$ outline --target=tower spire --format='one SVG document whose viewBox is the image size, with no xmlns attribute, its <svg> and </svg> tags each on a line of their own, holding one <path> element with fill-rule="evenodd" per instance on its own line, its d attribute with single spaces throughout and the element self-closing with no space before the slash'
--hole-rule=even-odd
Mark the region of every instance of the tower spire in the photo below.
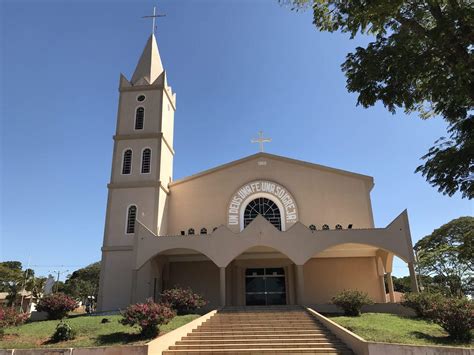
<svg viewBox="0 0 474 355">
<path fill-rule="evenodd" d="M 155 36 L 153 33 L 149 37 L 141 56 L 135 70 L 131 80 L 132 86 L 140 82 L 142 78 L 146 80 L 146 82 L 142 84 L 152 84 L 161 74 L 164 71 L 159 52 L 158 47 Z"/>
</svg>

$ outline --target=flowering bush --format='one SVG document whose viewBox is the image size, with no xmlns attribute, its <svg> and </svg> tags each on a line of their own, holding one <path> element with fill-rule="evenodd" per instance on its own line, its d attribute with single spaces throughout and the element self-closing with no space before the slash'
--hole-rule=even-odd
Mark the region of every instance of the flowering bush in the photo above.
<svg viewBox="0 0 474 355">
<path fill-rule="evenodd" d="M 51 338 L 51 341 L 54 342 L 66 341 L 71 340 L 75 338 L 75 332 L 68 323 L 61 321 L 57 326 L 55 331 Z"/>
<path fill-rule="evenodd" d="M 422 292 L 420 293 L 405 293 L 401 302 L 402 305 L 413 309 L 418 317 L 425 318 L 431 318 L 432 316 L 433 305 L 442 301 L 445 297 L 439 293 Z"/>
<path fill-rule="evenodd" d="M 30 316 L 26 313 L 20 312 L 15 308 L 9 307 L 4 308 L 0 307 L 0 328 L 2 328 L 10 326 L 15 326 L 23 324 L 28 318 Z"/>
<path fill-rule="evenodd" d="M 155 337 L 159 332 L 159 325 L 168 323 L 175 315 L 174 311 L 167 305 L 163 304 L 155 303 L 152 299 L 148 299 L 145 303 L 139 303 L 129 306 L 126 310 L 121 313 L 123 318 L 119 322 L 124 325 L 128 325 L 133 326 L 138 325 L 141 329 L 140 334 L 145 337 Z"/>
<path fill-rule="evenodd" d="M 345 290 L 332 298 L 332 302 L 336 305 L 342 308 L 346 316 L 360 316 L 362 306 L 365 305 L 373 304 L 373 302 L 366 293 L 361 292 L 356 290 Z"/>
<path fill-rule="evenodd" d="M 450 337 L 455 341 L 464 342 L 469 342 L 472 336 L 471 331 L 474 327 L 474 302 L 466 298 L 457 299 L 455 298 L 445 298 L 438 302 L 433 303 L 431 313 L 430 311 L 430 316 L 434 322 L 438 324 L 449 333 Z"/>
<path fill-rule="evenodd" d="M 168 304 L 180 315 L 191 313 L 202 307 L 206 305 L 207 303 L 201 295 L 195 293 L 189 288 L 186 289 L 175 286 L 174 288 L 166 290 L 161 294 L 161 302 Z"/>
<path fill-rule="evenodd" d="M 48 319 L 52 320 L 57 319 L 61 319 L 65 317 L 67 313 L 75 309 L 78 305 L 76 301 L 70 297 L 62 293 L 53 293 L 55 294 L 48 295 L 40 299 L 36 307 L 36 311 L 43 311 L 48 313 Z"/>
</svg>

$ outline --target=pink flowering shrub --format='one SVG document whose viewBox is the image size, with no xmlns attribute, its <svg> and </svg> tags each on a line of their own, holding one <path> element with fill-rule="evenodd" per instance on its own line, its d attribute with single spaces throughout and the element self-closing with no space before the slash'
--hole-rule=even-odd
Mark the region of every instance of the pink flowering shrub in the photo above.
<svg viewBox="0 0 474 355">
<path fill-rule="evenodd" d="M 4 307 L 0 307 L 0 328 L 3 328 L 11 326 L 17 326 L 22 324 L 28 319 L 29 315 L 26 313 L 20 312 L 15 308 L 8 307 L 2 308 Z"/>
<path fill-rule="evenodd" d="M 449 333 L 451 339 L 458 342 L 469 342 L 472 337 L 471 331 L 474 327 L 474 302 L 466 298 L 446 298 L 438 302 L 433 303 L 430 316 L 434 322 L 438 324 Z"/>
<path fill-rule="evenodd" d="M 161 294 L 161 300 L 162 302 L 170 305 L 176 311 L 178 315 L 189 314 L 206 305 L 207 301 L 200 295 L 193 292 L 190 288 L 186 288 L 186 289 L 175 286 L 174 288 L 166 290 Z"/>
<path fill-rule="evenodd" d="M 121 313 L 123 318 L 119 322 L 124 325 L 139 326 L 141 330 L 140 334 L 145 337 L 153 337 L 159 334 L 159 326 L 163 324 L 167 324 L 175 315 L 174 311 L 167 305 L 153 302 L 153 299 L 149 299 L 144 303 L 139 303 L 129 306 L 126 310 Z"/>
<path fill-rule="evenodd" d="M 36 310 L 42 312 L 47 312 L 48 316 L 48 319 L 52 320 L 64 318 L 67 314 L 67 313 L 76 309 L 78 305 L 76 301 L 70 297 L 62 293 L 53 293 L 55 294 L 48 295 L 40 299 L 36 307 Z"/>
</svg>

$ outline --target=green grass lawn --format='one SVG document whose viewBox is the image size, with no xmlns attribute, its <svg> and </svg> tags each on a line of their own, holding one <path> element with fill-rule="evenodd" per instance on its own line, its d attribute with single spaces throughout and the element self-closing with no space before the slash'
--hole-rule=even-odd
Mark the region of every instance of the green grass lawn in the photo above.
<svg viewBox="0 0 474 355">
<path fill-rule="evenodd" d="M 408 344 L 427 345 L 464 346 L 472 346 L 472 344 L 464 344 L 454 343 L 448 338 L 448 334 L 438 325 L 421 319 L 399 316 L 391 314 L 377 313 L 363 313 L 360 317 L 330 316 L 329 318 L 339 324 L 360 336 L 366 340 L 371 341 Z"/>
<path fill-rule="evenodd" d="M 59 321 L 40 321 L 28 323 L 17 327 L 10 327 L 5 329 L 5 335 L 0 341 L 0 349 L 11 348 L 23 348 L 46 347 L 56 348 L 79 347 L 102 346 L 133 344 L 144 344 L 151 339 L 143 339 L 138 335 L 139 329 L 128 326 L 121 325 L 118 321 L 121 317 L 120 315 L 102 316 L 94 316 L 82 315 L 80 316 L 72 316 L 65 321 L 76 331 L 76 338 L 70 341 L 57 343 L 50 343 L 49 339 L 54 332 Z M 160 327 L 160 335 L 177 328 L 199 317 L 200 316 L 199 315 L 192 315 L 176 316 L 167 324 Z M 109 323 L 100 323 L 105 318 L 109 319 Z"/>
</svg>

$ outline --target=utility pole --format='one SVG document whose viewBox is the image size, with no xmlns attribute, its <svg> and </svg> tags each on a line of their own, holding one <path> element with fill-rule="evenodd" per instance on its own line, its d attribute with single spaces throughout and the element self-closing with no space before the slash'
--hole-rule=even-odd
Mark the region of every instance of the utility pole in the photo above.
<svg viewBox="0 0 474 355">
<path fill-rule="evenodd" d="M 58 270 L 55 270 L 51 271 L 48 272 L 52 273 L 57 274 L 57 277 L 55 286 L 56 290 L 55 292 L 58 292 L 59 282 L 60 275 L 69 272 L 69 270 L 62 270 L 64 271 Z"/>
</svg>

